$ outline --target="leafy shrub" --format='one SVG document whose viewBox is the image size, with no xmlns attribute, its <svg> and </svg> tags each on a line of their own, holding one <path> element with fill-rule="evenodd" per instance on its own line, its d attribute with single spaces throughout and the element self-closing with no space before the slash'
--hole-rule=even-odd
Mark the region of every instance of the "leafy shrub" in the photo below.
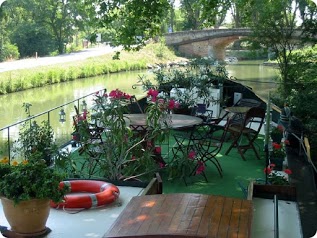
<svg viewBox="0 0 317 238">
<path fill-rule="evenodd" d="M 18 59 L 20 55 L 17 46 L 12 44 L 6 43 L 5 45 L 4 43 L 3 49 L 0 49 L 0 62 L 5 61 L 11 59 Z"/>
</svg>

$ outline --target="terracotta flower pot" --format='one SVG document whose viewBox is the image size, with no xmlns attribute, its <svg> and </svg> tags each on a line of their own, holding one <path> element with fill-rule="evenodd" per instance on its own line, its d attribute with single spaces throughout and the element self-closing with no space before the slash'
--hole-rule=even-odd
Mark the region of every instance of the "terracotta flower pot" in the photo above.
<svg viewBox="0 0 317 238">
<path fill-rule="evenodd" d="M 14 204 L 14 201 L 1 196 L 1 200 L 3 208 L 4 214 L 7 220 L 11 227 L 11 230 L 22 236 L 31 237 L 37 236 L 46 233 L 47 229 L 46 226 L 46 222 L 48 218 L 50 210 L 50 199 L 34 199 L 27 201 L 23 201 L 17 204 Z"/>
</svg>

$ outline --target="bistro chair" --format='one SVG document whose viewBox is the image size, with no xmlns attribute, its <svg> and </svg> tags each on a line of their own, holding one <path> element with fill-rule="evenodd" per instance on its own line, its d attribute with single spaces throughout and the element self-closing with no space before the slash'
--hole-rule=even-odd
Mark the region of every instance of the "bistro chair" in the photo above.
<svg viewBox="0 0 317 238">
<path fill-rule="evenodd" d="M 259 134 L 265 119 L 265 109 L 258 107 L 251 107 L 247 112 L 244 117 L 242 123 L 235 120 L 234 116 L 228 121 L 227 126 L 227 131 L 230 132 L 233 138 L 233 141 L 229 147 L 225 154 L 228 155 L 232 148 L 236 147 L 243 160 L 246 160 L 244 154 L 248 149 L 252 149 L 255 153 L 257 158 L 260 159 L 259 153 L 258 152 L 254 145 L 254 142 L 257 138 Z"/>
<path fill-rule="evenodd" d="M 226 130 L 221 126 L 213 124 L 201 124 L 193 127 L 186 132 L 178 133 L 174 134 L 175 144 L 172 149 L 172 152 L 174 159 L 192 159 L 197 161 L 197 166 L 187 175 L 190 176 L 195 175 L 197 169 L 199 165 L 207 166 L 207 162 L 210 161 L 217 169 L 221 178 L 223 175 L 223 171 L 221 165 L 216 157 L 219 153 L 222 147 L 227 130 Z M 207 183 L 208 181 L 205 172 L 201 170 L 201 173 L 204 177 Z M 195 158 L 188 158 L 191 152 L 195 154 Z"/>
<path fill-rule="evenodd" d="M 87 114 L 85 113 L 79 113 L 78 107 L 74 106 L 76 113 L 77 114 L 73 116 L 73 123 L 75 128 L 75 132 L 72 134 L 79 138 L 76 138 L 76 141 L 81 142 L 93 143 L 98 142 L 103 142 L 102 137 L 103 131 L 104 133 L 104 128 L 97 125 L 97 123 L 91 123 L 88 121 Z"/>
<path fill-rule="evenodd" d="M 203 119 L 204 123 L 208 123 L 212 121 L 213 111 L 207 108 L 207 104 L 203 104 L 203 103 L 200 104 L 198 103 L 195 108 L 194 111 L 194 116 L 199 117 Z"/>
</svg>

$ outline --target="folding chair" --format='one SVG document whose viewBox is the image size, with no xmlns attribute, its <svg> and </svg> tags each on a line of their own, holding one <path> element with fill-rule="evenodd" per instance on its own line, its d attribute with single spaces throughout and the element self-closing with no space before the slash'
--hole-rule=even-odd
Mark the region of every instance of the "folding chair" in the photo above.
<svg viewBox="0 0 317 238">
<path fill-rule="evenodd" d="M 234 139 L 232 143 L 228 149 L 225 154 L 228 155 L 232 148 L 236 147 L 243 160 L 246 160 L 244 154 L 248 149 L 252 149 L 255 153 L 257 158 L 260 159 L 259 154 L 254 145 L 254 141 L 255 141 L 261 129 L 264 122 L 265 116 L 265 109 L 257 107 L 252 107 L 254 108 L 249 109 L 245 115 L 242 123 L 231 123 L 230 120 L 235 121 L 234 117 L 229 120 L 227 127 L 227 131 L 231 133 Z M 246 139 L 247 142 L 244 144 L 242 144 L 242 139 Z M 257 120 L 254 119 L 257 118 Z"/>
<path fill-rule="evenodd" d="M 249 108 L 256 107 L 260 107 L 262 103 L 262 102 L 259 101 L 254 99 L 246 98 L 242 98 L 235 104 L 231 107 L 251 107 Z M 228 118 L 230 113 L 229 111 L 225 111 L 221 117 L 215 120 L 214 119 L 215 124 L 219 124 L 220 122 L 226 118 Z M 231 118 L 235 117 L 236 122 L 237 121 L 241 121 L 241 124 L 243 121 L 243 117 L 240 116 L 242 115 L 236 116 L 237 115 L 232 115 Z"/>
<path fill-rule="evenodd" d="M 78 134 L 80 138 L 79 142 L 95 142 L 95 141 L 99 142 L 103 142 L 102 139 L 102 133 L 104 132 L 104 128 L 102 127 L 97 126 L 95 122 L 95 124 L 88 122 L 87 114 L 83 114 L 79 113 L 78 108 L 75 106 L 76 115 L 73 118 L 73 122 L 75 129 L 75 133 L 79 133 Z"/>
<path fill-rule="evenodd" d="M 197 117 L 199 117 L 203 119 L 204 123 L 208 123 L 212 121 L 213 111 L 208 109 L 207 110 L 207 105 L 205 104 L 197 104 L 195 108 L 194 115 Z"/>
</svg>

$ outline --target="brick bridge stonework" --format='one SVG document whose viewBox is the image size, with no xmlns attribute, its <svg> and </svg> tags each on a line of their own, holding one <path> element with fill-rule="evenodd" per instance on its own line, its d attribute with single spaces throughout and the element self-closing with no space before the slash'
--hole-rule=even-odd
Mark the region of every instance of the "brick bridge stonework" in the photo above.
<svg viewBox="0 0 317 238">
<path fill-rule="evenodd" d="M 241 37 L 250 35 L 251 30 L 246 28 L 236 28 L 234 29 L 208 29 L 204 30 L 180 32 L 170 33 L 165 35 L 166 44 L 170 46 L 174 46 L 177 50 L 186 56 L 197 57 L 204 57 L 209 56 L 214 58 L 218 60 L 225 60 L 225 48 L 231 43 L 241 38 Z"/>
</svg>

